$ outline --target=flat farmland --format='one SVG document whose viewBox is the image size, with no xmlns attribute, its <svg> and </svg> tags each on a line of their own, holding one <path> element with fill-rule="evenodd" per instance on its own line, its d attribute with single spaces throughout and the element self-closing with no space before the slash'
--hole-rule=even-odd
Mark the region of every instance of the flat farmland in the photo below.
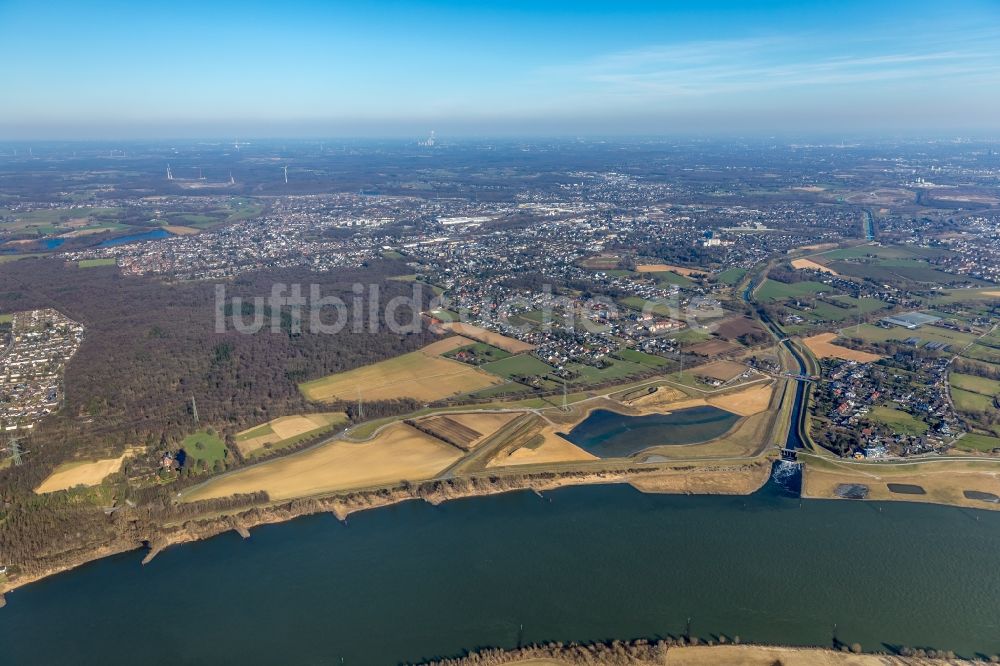
<svg viewBox="0 0 1000 666">
<path fill-rule="evenodd" d="M 502 383 L 500 379 L 479 369 L 438 355 L 470 342 L 461 338 L 449 338 L 407 354 L 366 366 L 300 384 L 299 389 L 308 400 L 319 402 L 340 400 L 357 401 L 359 387 L 363 400 L 385 400 L 406 397 L 426 401 L 432 401 L 459 394 L 471 392 Z"/>
<path fill-rule="evenodd" d="M 694 374 L 719 380 L 719 381 L 726 382 L 740 375 L 748 369 L 745 365 L 732 361 L 717 361 L 705 365 L 696 367 L 690 371 Z"/>
<path fill-rule="evenodd" d="M 843 329 L 843 337 L 854 337 L 863 339 L 870 342 L 886 342 L 892 340 L 901 341 L 911 338 L 918 338 L 922 344 L 928 342 L 941 342 L 956 347 L 950 351 L 956 351 L 974 341 L 976 336 L 970 334 L 943 328 L 926 325 L 914 330 L 895 327 L 887 329 L 869 324 L 864 324 L 859 327 L 853 326 Z"/>
<path fill-rule="evenodd" d="M 970 346 L 962 355 L 975 360 L 993 364 L 1000 364 L 1000 349 L 979 343 Z"/>
<path fill-rule="evenodd" d="M 731 268 L 718 273 L 715 277 L 722 283 L 730 285 L 736 285 L 745 277 L 748 271 L 743 268 Z"/>
<path fill-rule="evenodd" d="M 487 371 L 505 379 L 509 379 L 515 376 L 539 376 L 547 374 L 554 369 L 531 355 L 522 354 L 497 361 L 484 364 L 482 368 Z"/>
<path fill-rule="evenodd" d="M 371 441 L 363 443 L 336 441 L 219 477 L 192 489 L 183 495 L 183 501 L 193 501 L 230 496 L 234 494 L 266 491 L 272 500 L 283 500 L 341 490 L 429 479 L 463 456 L 458 449 L 403 423 L 395 423 L 385 429 Z"/>
<path fill-rule="evenodd" d="M 1000 395 L 1000 381 L 977 376 L 957 373 L 951 373 L 949 380 L 952 386 L 956 388 L 989 396 Z"/>
<path fill-rule="evenodd" d="M 838 274 L 871 279 L 882 282 L 888 282 L 900 280 L 907 282 L 948 285 L 969 283 L 978 284 L 986 284 L 982 281 L 965 275 L 954 275 L 935 269 L 925 262 L 917 260 L 888 260 L 875 263 L 836 261 L 829 263 L 829 268 L 835 270 Z"/>
<path fill-rule="evenodd" d="M 735 339 L 742 335 L 756 331 L 764 331 L 754 320 L 744 316 L 737 316 L 724 319 L 716 325 L 715 332 L 722 338 L 729 340 Z"/>
<path fill-rule="evenodd" d="M 244 456 L 251 456 L 262 451 L 282 448 L 293 445 L 307 438 L 332 429 L 347 422 L 347 415 L 342 412 L 322 413 L 281 417 L 260 425 L 243 431 L 235 435 L 236 446 Z"/>
<path fill-rule="evenodd" d="M 73 462 L 63 464 L 58 467 L 35 489 L 35 493 L 42 494 L 64 490 L 79 486 L 97 486 L 108 476 L 118 472 L 121 468 L 126 458 L 140 451 L 140 448 L 130 448 L 117 458 L 102 459 L 93 461 Z"/>
<path fill-rule="evenodd" d="M 956 408 L 961 412 L 972 413 L 985 413 L 994 410 L 993 397 L 970 391 L 952 388 L 951 392 L 951 396 Z"/>
<path fill-rule="evenodd" d="M 720 408 L 742 416 L 749 416 L 764 412 L 769 408 L 774 391 L 774 383 L 770 382 L 752 386 L 744 390 L 732 392 L 711 396 L 707 399 L 707 403 Z"/>
<path fill-rule="evenodd" d="M 908 413 L 894 408 L 883 406 L 873 407 L 868 416 L 872 420 L 883 424 L 887 426 L 897 433 L 901 433 L 909 435 L 922 435 L 927 432 L 928 428 L 927 424 Z"/>
<path fill-rule="evenodd" d="M 823 264 L 818 263 L 810 259 L 802 258 L 794 259 L 791 263 L 792 267 L 798 269 L 803 269 L 814 270 L 831 274 L 837 275 L 836 271 Z"/>
<path fill-rule="evenodd" d="M 956 447 L 967 450 L 983 452 L 991 452 L 995 449 L 1000 449 L 1000 437 L 970 433 L 963 436 L 955 442 Z"/>
<path fill-rule="evenodd" d="M 773 280 L 766 280 L 756 293 L 759 298 L 770 301 L 777 301 L 792 298 L 811 296 L 820 293 L 825 293 L 829 294 L 835 291 L 833 287 L 822 283 L 811 281 L 805 281 L 789 284 Z"/>
<path fill-rule="evenodd" d="M 709 271 L 698 268 L 683 267 L 660 263 L 662 264 L 640 264 L 636 266 L 636 271 L 642 273 L 655 273 L 672 272 L 686 277 L 691 276 L 708 275 Z"/>
<path fill-rule="evenodd" d="M 442 325 L 453 332 L 471 339 L 488 344 L 513 354 L 529 351 L 534 349 L 533 345 L 472 325 L 458 322 L 453 322 Z"/>
<path fill-rule="evenodd" d="M 715 356 L 736 351 L 742 348 L 739 345 L 729 342 L 721 340 L 710 340 L 705 342 L 695 344 L 683 350 L 687 352 L 703 356 Z"/>
<path fill-rule="evenodd" d="M 874 362 L 880 360 L 882 356 L 837 345 L 832 342 L 838 335 L 834 333 L 823 333 L 803 339 L 803 342 L 810 351 L 819 358 L 839 358 L 845 360 L 851 360 L 866 363 Z"/>
</svg>

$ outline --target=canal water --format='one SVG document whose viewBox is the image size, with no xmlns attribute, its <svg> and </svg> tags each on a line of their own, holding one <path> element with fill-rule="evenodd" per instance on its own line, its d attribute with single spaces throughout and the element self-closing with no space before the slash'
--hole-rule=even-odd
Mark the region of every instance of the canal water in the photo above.
<svg viewBox="0 0 1000 666">
<path fill-rule="evenodd" d="M 775 480 L 749 497 L 646 495 L 624 485 L 567 488 L 538 496 L 530 491 L 455 501 L 437 507 L 417 501 L 354 515 L 345 526 L 326 514 L 255 529 L 247 542 L 232 534 L 169 549 L 143 568 L 139 551 L 108 558 L 13 592 L 0 613 L 0 664 L 391 664 L 462 653 L 464 649 L 555 640 L 564 641 L 680 635 L 690 617 L 692 634 L 707 638 L 720 633 L 766 643 L 829 645 L 834 637 L 878 651 L 902 645 L 952 649 L 966 656 L 1000 653 L 1000 513 L 917 504 L 802 500 L 789 491 Z M 788 481 L 794 466 L 776 476 Z"/>
</svg>

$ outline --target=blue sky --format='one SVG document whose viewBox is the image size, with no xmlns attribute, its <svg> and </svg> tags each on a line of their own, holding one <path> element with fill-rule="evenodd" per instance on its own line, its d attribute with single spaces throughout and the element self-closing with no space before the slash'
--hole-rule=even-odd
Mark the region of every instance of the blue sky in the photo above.
<svg viewBox="0 0 1000 666">
<path fill-rule="evenodd" d="M 89 2 L 0 0 L 0 136 L 7 138 L 113 138 L 173 136 L 402 136 L 436 130 L 440 136 L 527 134 L 645 134 L 779 132 L 997 132 L 1000 128 L 1000 2 L 822 2 L 585 2 L 253 2 Z"/>
</svg>

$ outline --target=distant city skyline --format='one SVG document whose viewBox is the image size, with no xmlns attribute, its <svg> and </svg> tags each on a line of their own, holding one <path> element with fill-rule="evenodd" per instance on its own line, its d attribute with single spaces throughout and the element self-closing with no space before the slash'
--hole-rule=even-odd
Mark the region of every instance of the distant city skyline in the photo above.
<svg viewBox="0 0 1000 666">
<path fill-rule="evenodd" d="M 45 4 L 0 0 L 0 92 L 0 139 L 105 139 L 200 137 L 342 136 L 347 137 L 451 136 L 796 133 L 1000 132 L 1000 4 L 989 1 L 844 3 L 792 2 L 504 2 L 494 6 L 461 2 L 320 3 L 298 1 L 195 4 L 184 0 L 148 7 L 142 3 L 53 1 Z"/>
</svg>

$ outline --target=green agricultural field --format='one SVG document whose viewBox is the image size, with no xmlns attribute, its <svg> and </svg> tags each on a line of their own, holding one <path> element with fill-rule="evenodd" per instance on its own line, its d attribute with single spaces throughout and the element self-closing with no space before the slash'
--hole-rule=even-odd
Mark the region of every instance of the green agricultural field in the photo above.
<svg viewBox="0 0 1000 666">
<path fill-rule="evenodd" d="M 883 406 L 873 407 L 867 416 L 872 421 L 884 424 L 897 433 L 912 435 L 922 435 L 927 432 L 928 428 L 927 424 L 908 413 L 894 408 Z"/>
<path fill-rule="evenodd" d="M 621 379 L 648 371 L 648 367 L 639 364 L 621 360 L 614 360 L 612 365 L 601 369 L 587 365 L 575 363 L 566 364 L 566 369 L 579 373 L 579 377 L 569 382 L 573 385 L 588 384 L 597 384 Z"/>
<path fill-rule="evenodd" d="M 1000 288 L 993 286 L 994 287 L 949 289 L 938 291 L 932 296 L 926 299 L 927 303 L 932 305 L 937 304 L 946 304 L 957 303 L 968 304 L 972 302 L 1000 302 Z"/>
<path fill-rule="evenodd" d="M 235 440 L 240 442 L 260 437 L 275 435 L 274 431 L 269 423 L 265 423 L 261 425 L 245 431 L 236 435 Z"/>
<path fill-rule="evenodd" d="M 618 353 L 624 360 L 652 368 L 657 368 L 662 367 L 671 363 L 668 359 L 636 350 L 628 349 L 623 349 Z"/>
<path fill-rule="evenodd" d="M 646 274 L 652 277 L 661 285 L 675 285 L 683 287 L 693 284 L 692 280 L 687 277 L 671 271 L 665 271 L 661 272 L 656 272 L 648 273 Z"/>
<path fill-rule="evenodd" d="M 968 450 L 984 452 L 990 452 L 994 449 L 1000 448 L 1000 437 L 996 437 L 972 433 L 968 433 L 959 439 L 956 443 L 956 447 Z"/>
<path fill-rule="evenodd" d="M 883 328 L 869 324 L 863 324 L 859 327 L 851 326 L 843 330 L 844 337 L 858 337 L 870 342 L 886 342 L 891 340 L 902 341 L 911 338 L 919 338 L 921 347 L 928 342 L 942 342 L 955 348 L 949 351 L 957 351 L 974 340 L 975 336 L 970 334 L 932 326 L 925 325 L 915 330 L 909 330 L 901 327 Z"/>
<path fill-rule="evenodd" d="M 987 283 L 980 280 L 962 275 L 954 275 L 938 270 L 923 262 L 911 260 L 896 260 L 892 261 L 873 263 L 868 263 L 837 261 L 831 262 L 828 266 L 839 274 L 865 278 L 880 282 L 889 283 L 901 281 L 905 282 L 922 283 L 937 285 L 949 285 L 971 283 L 983 285 Z"/>
<path fill-rule="evenodd" d="M 544 376 L 554 369 L 530 354 L 522 354 L 504 359 L 484 364 L 481 368 L 491 373 L 510 380 L 515 376 Z"/>
<path fill-rule="evenodd" d="M 217 436 L 206 431 L 198 431 L 186 437 L 182 442 L 182 447 L 187 457 L 186 465 L 193 465 L 195 469 L 202 469 L 211 470 L 217 461 L 223 461 L 226 456 L 226 448 L 222 439 Z"/>
<path fill-rule="evenodd" d="M 0 264 L 16 261 L 33 257 L 39 257 L 44 255 L 38 254 L 4 254 L 0 256 Z"/>
<path fill-rule="evenodd" d="M 822 283 L 811 281 L 804 281 L 792 284 L 788 284 L 772 280 L 766 280 L 756 293 L 758 298 L 769 301 L 778 301 L 793 298 L 810 296 L 820 293 L 831 294 L 835 292 L 834 288 Z"/>
<path fill-rule="evenodd" d="M 530 392 L 531 388 L 516 382 L 509 382 L 477 391 L 469 394 L 472 398 L 500 398 L 511 397 L 525 394 Z"/>
<path fill-rule="evenodd" d="M 455 358 L 459 353 L 464 352 L 471 353 L 478 359 L 484 362 L 498 361 L 513 356 L 510 353 L 488 344 L 478 342 L 471 345 L 467 345 L 448 352 L 443 355 L 449 358 Z"/>
<path fill-rule="evenodd" d="M 243 456 L 252 457 L 290 447 L 347 423 L 348 417 L 344 412 L 329 412 L 281 417 L 237 434 L 235 440 Z"/>
<path fill-rule="evenodd" d="M 116 260 L 113 258 L 103 258 L 99 259 L 88 259 L 78 261 L 78 268 L 88 268 L 112 266 L 116 266 Z"/>
<path fill-rule="evenodd" d="M 982 394 L 991 397 L 996 395 L 1000 395 L 1000 381 L 977 376 L 957 373 L 951 373 L 949 380 L 953 387 L 963 390 Z"/>
<path fill-rule="evenodd" d="M 443 322 L 457 322 L 461 320 L 461 317 L 459 313 L 449 310 L 436 309 L 430 311 L 430 314 Z"/>
<path fill-rule="evenodd" d="M 952 254 L 950 250 L 934 248 L 925 248 L 905 246 L 879 246 L 866 244 L 848 248 L 836 249 L 818 254 L 825 259 L 860 259 L 869 257 L 884 260 L 901 260 L 919 258 L 934 258 Z"/>
<path fill-rule="evenodd" d="M 734 285 L 738 284 L 747 274 L 747 269 L 741 268 L 731 268 L 717 274 L 715 277 L 721 282 L 725 284 Z"/>
<path fill-rule="evenodd" d="M 13 321 L 13 315 L 11 314 L 0 314 L 0 324 L 9 323 Z"/>
<path fill-rule="evenodd" d="M 968 358 L 993 364 L 1000 364 L 1000 349 L 995 348 L 979 343 L 970 346 L 962 355 Z"/>
<path fill-rule="evenodd" d="M 994 408 L 993 401 L 993 397 L 974 392 L 953 388 L 951 390 L 951 396 L 955 406 L 959 411 L 971 414 L 991 412 Z"/>
<path fill-rule="evenodd" d="M 621 304 L 631 309 L 642 312 L 644 311 L 664 317 L 669 317 L 677 314 L 666 302 L 650 301 L 637 296 L 620 299 Z"/>
</svg>

